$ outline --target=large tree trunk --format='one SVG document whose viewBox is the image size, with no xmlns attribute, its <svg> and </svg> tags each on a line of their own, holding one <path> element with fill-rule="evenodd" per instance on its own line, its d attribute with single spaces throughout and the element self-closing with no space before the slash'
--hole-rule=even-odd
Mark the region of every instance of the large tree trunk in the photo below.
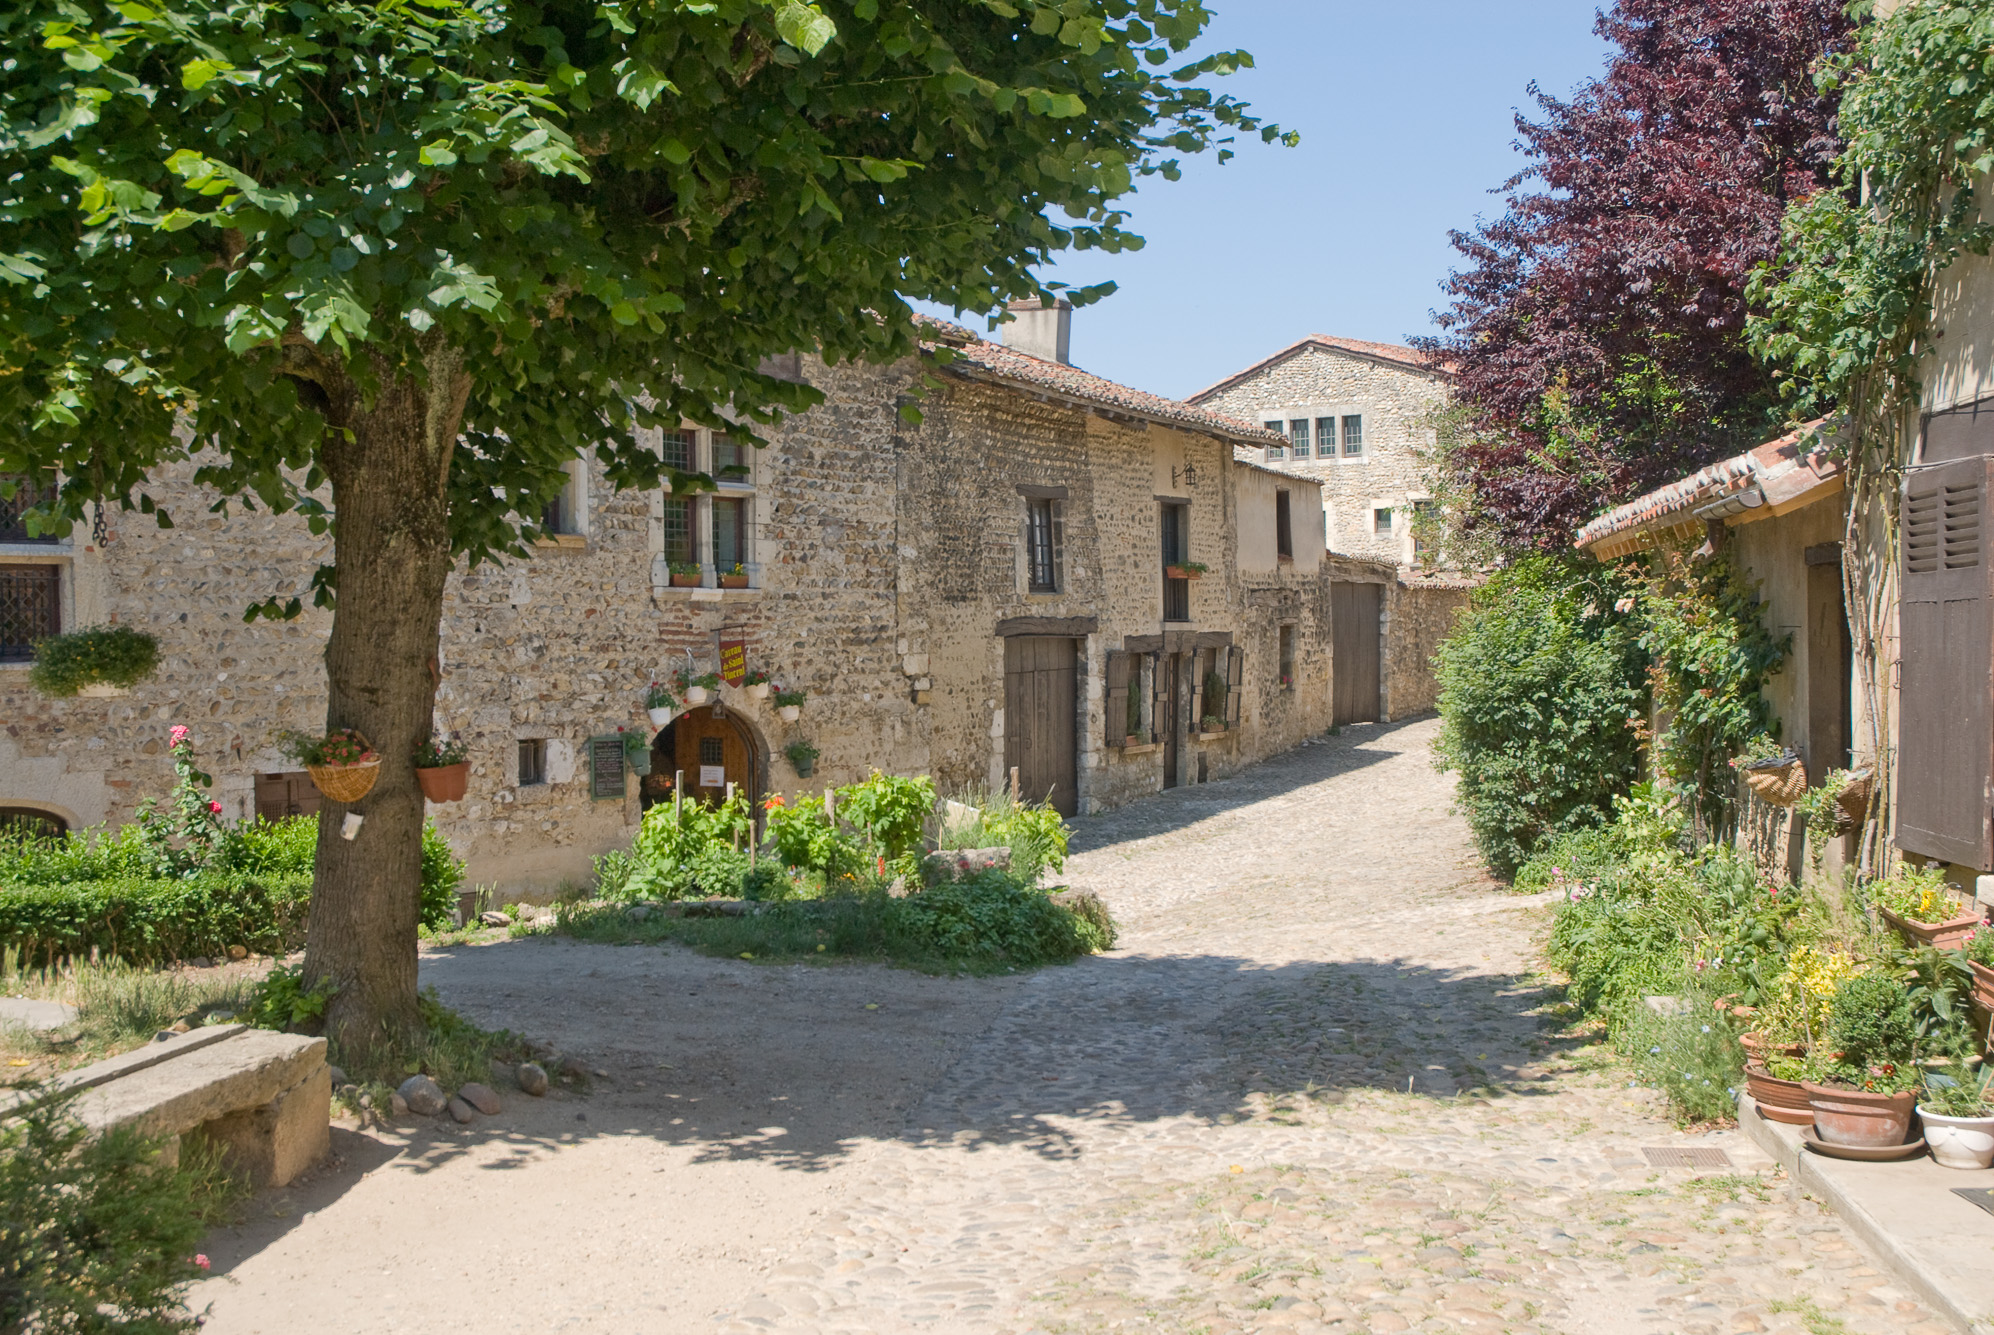
<svg viewBox="0 0 1994 1335">
<path fill-rule="evenodd" d="M 330 430 L 321 456 L 333 490 L 337 608 L 325 655 L 328 683 L 327 730 L 351 726 L 363 734 L 382 759 L 375 787 L 355 804 L 324 803 L 320 819 L 304 973 L 307 986 L 328 982 L 337 989 L 326 1012 L 327 1034 L 342 1051 L 354 1055 L 404 1039 L 418 1023 L 416 972 L 424 802 L 414 774 L 413 753 L 431 734 L 443 590 L 452 565 L 446 481 L 468 387 L 461 355 L 442 347 L 428 352 L 422 381 L 398 367 L 378 363 L 372 391 L 316 365 L 303 372 L 325 395 Z M 355 839 L 341 834 L 349 813 L 364 818 Z"/>
</svg>

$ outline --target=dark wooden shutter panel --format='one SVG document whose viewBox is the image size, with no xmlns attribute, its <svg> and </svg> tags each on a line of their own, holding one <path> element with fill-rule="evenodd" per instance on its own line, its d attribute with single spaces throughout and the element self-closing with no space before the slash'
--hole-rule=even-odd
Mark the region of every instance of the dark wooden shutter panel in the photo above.
<svg viewBox="0 0 1994 1335">
<path fill-rule="evenodd" d="M 1128 732 L 1126 724 L 1129 681 L 1130 655 L 1121 651 L 1111 651 L 1106 654 L 1105 667 L 1104 731 L 1106 746 L 1117 747 L 1124 745 Z"/>
<path fill-rule="evenodd" d="M 1244 650 L 1236 644 L 1227 651 L 1227 673 L 1228 691 L 1226 703 L 1226 721 L 1230 729 L 1237 729 L 1240 720 Z"/>
<path fill-rule="evenodd" d="M 1149 741 L 1159 741 L 1176 730 L 1176 721 L 1170 717 L 1171 687 L 1170 658 L 1160 653 L 1151 653 L 1151 723 Z"/>
<path fill-rule="evenodd" d="M 1907 481 L 1901 517 L 1902 576 L 1900 606 L 1900 733 L 1896 843 L 1906 851 L 1986 870 L 1994 869 L 1994 561 L 1988 554 L 1993 525 L 1985 514 L 1994 459 L 1982 456 L 1914 469 Z"/>
<path fill-rule="evenodd" d="M 625 767 L 624 744 L 620 736 L 592 738 L 589 743 L 591 774 L 591 798 L 597 800 L 622 799 L 625 792 Z"/>
</svg>

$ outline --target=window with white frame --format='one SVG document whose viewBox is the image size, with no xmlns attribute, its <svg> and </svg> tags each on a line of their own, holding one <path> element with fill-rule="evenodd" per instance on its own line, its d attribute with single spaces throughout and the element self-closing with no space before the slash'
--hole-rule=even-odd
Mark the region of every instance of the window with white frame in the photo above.
<svg viewBox="0 0 1994 1335">
<path fill-rule="evenodd" d="M 1289 420 L 1287 432 L 1294 459 L 1304 459 L 1310 457 L 1311 449 L 1311 420 L 1307 417 L 1298 417 Z"/>
<path fill-rule="evenodd" d="M 1389 536 L 1393 533 L 1395 512 L 1393 507 L 1387 506 L 1375 506 L 1373 510 L 1373 527 L 1374 533 L 1380 536 Z"/>
<path fill-rule="evenodd" d="M 1278 435 L 1286 436 L 1286 420 L 1282 418 L 1272 418 L 1262 422 L 1263 429 Z M 1265 446 L 1265 458 L 1271 461 L 1285 459 L 1287 454 L 1285 445 L 1271 445 Z"/>
<path fill-rule="evenodd" d="M 1336 461 L 1340 459 L 1359 460 L 1365 458 L 1364 415 L 1361 411 L 1347 412 L 1340 406 L 1332 403 L 1289 407 L 1278 411 L 1263 410 L 1261 424 L 1264 429 L 1285 438 L 1285 444 L 1266 446 L 1265 458 L 1270 461 L 1285 459 Z"/>
<path fill-rule="evenodd" d="M 754 586 L 759 568 L 755 540 L 756 509 L 754 447 L 725 432 L 688 425 L 662 435 L 661 456 L 667 466 L 680 472 L 708 474 L 717 489 L 675 496 L 668 487 L 662 494 L 654 518 L 654 559 L 666 562 L 675 585 L 713 586 L 743 587 L 735 581 L 745 577 Z"/>
<path fill-rule="evenodd" d="M 1361 456 L 1364 452 L 1363 414 L 1346 414 L 1341 417 L 1342 431 L 1342 453 L 1344 457 Z"/>
</svg>

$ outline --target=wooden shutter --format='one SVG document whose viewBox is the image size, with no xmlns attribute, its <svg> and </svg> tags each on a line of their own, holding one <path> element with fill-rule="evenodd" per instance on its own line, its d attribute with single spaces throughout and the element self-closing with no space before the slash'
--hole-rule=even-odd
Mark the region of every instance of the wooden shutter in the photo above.
<svg viewBox="0 0 1994 1335">
<path fill-rule="evenodd" d="M 589 739 L 589 752 L 591 775 L 591 798 L 597 800 L 622 799 L 625 793 L 625 771 L 624 744 L 620 736 L 606 736 Z"/>
<path fill-rule="evenodd" d="M 1106 745 L 1112 747 L 1123 746 L 1129 731 L 1126 724 L 1131 656 L 1124 651 L 1111 651 L 1106 654 L 1105 669 L 1104 731 Z"/>
<path fill-rule="evenodd" d="M 1994 663 L 1994 564 L 1988 557 L 1994 526 L 1986 512 L 1994 459 L 1981 456 L 1915 468 L 1907 480 L 1901 516 L 1900 739 L 1896 843 L 1906 851 L 1986 870 L 1994 869 Z"/>
<path fill-rule="evenodd" d="M 1244 651 L 1242 647 L 1235 645 L 1226 650 L 1227 659 L 1226 676 L 1228 687 L 1225 718 L 1229 729 L 1236 729 L 1239 723 L 1241 708 Z"/>
<path fill-rule="evenodd" d="M 1148 741 L 1158 741 L 1176 732 L 1177 722 L 1171 716 L 1171 703 L 1172 657 L 1159 653 L 1151 653 L 1151 726 Z"/>
</svg>

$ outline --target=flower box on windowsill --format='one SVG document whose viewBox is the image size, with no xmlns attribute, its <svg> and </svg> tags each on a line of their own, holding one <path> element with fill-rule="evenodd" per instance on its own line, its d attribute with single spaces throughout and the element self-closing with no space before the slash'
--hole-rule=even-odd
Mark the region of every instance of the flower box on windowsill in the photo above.
<svg viewBox="0 0 1994 1335">
<path fill-rule="evenodd" d="M 749 587 L 749 576 L 745 574 L 722 574 L 717 577 L 720 589 L 745 589 Z"/>
<path fill-rule="evenodd" d="M 698 573 L 680 573 L 674 572 L 670 574 L 670 587 L 677 588 L 698 588 L 702 586 L 702 575 Z"/>
<path fill-rule="evenodd" d="M 1205 741 L 1222 739 L 1229 735 L 1228 730 L 1223 724 L 1218 727 L 1200 731 L 1195 734 L 1196 740 Z"/>
<path fill-rule="evenodd" d="M 1202 577 L 1203 569 L 1181 565 L 1166 565 L 1164 571 L 1166 577 L 1173 579 L 1197 580 Z"/>
</svg>

